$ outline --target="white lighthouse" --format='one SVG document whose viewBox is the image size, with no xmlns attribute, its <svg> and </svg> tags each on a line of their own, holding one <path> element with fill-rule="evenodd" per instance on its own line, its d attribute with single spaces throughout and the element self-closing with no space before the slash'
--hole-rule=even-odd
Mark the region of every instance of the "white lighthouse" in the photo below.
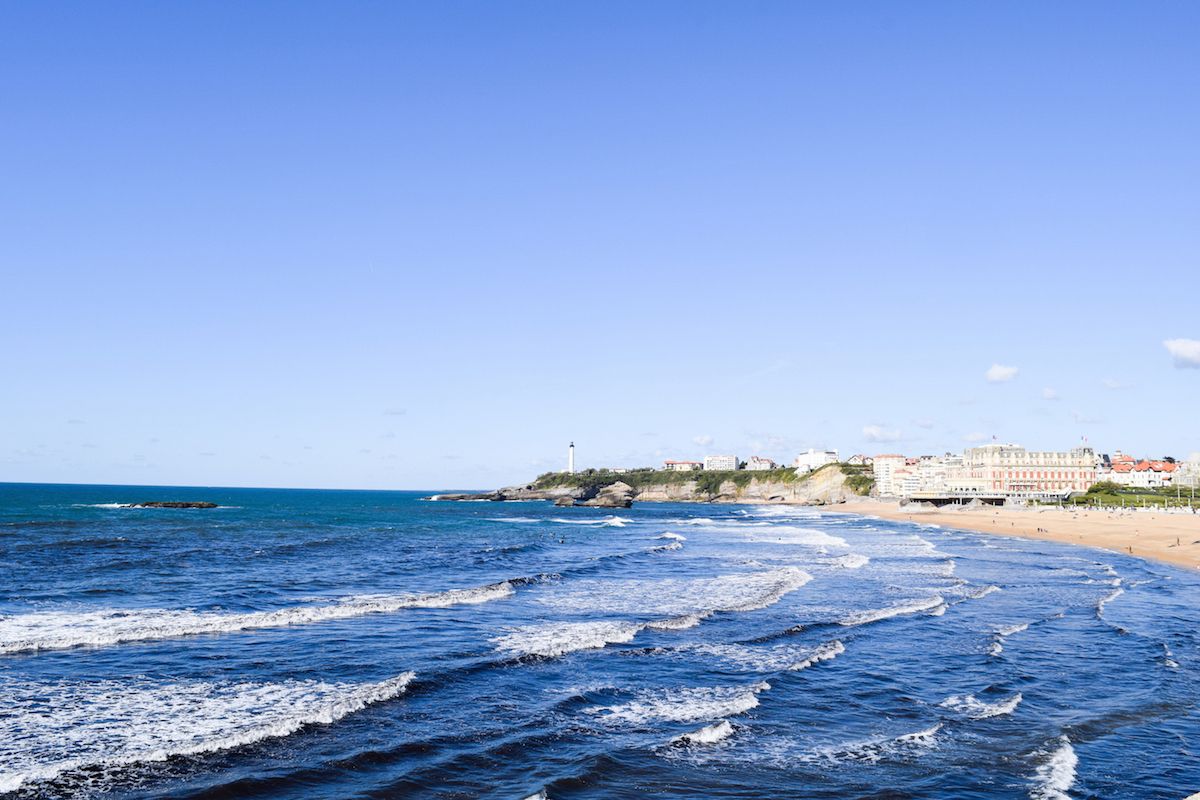
<svg viewBox="0 0 1200 800">
<path fill-rule="evenodd" d="M 574 463 L 575 447 L 573 442 L 571 442 L 568 449 L 568 465 L 567 472 L 570 474 L 574 474 L 575 470 Z"/>
</svg>

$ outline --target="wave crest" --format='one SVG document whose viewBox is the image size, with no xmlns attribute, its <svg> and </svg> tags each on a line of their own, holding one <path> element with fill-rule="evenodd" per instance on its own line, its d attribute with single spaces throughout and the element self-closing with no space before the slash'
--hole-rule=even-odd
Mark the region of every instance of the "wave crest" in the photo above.
<svg viewBox="0 0 1200 800">
<path fill-rule="evenodd" d="M 88 645 L 101 646 L 202 634 L 213 634 L 314 623 L 419 608 L 440 608 L 484 603 L 513 596 L 515 581 L 505 581 L 484 586 L 450 590 L 422 595 L 359 595 L 343 598 L 331 603 L 295 606 L 270 611 L 235 613 L 152 608 L 148 609 L 110 609 L 80 612 L 54 611 L 16 615 L 0 619 L 0 654 L 69 648 Z"/>
<path fill-rule="evenodd" d="M 17 713 L 0 715 L 0 792 L 14 791 L 27 784 L 56 779 L 80 770 L 105 772 L 143 762 L 161 761 L 170 757 L 219 751 L 267 739 L 287 736 L 310 724 L 330 724 L 369 705 L 395 698 L 405 691 L 415 674 L 408 672 L 377 683 L 353 684 L 298 681 L 275 683 L 159 683 L 148 680 L 43 683 L 0 681 L 0 687 Z"/>
</svg>

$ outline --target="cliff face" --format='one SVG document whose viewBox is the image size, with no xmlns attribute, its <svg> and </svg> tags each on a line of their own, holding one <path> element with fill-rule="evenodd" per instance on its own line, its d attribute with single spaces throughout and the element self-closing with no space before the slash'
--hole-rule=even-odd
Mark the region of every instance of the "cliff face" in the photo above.
<svg viewBox="0 0 1200 800">
<path fill-rule="evenodd" d="M 740 481 L 726 480 L 712 493 L 700 488 L 696 480 L 638 484 L 631 487 L 614 479 L 611 485 L 538 487 L 534 484 L 507 487 L 491 493 L 471 495 L 441 495 L 438 500 L 545 500 L 567 504 L 572 500 L 582 504 L 601 504 L 592 501 L 618 483 L 627 497 L 636 502 L 780 503 L 787 504 L 820 505 L 840 503 L 859 498 L 847 484 L 847 476 L 834 464 L 797 480 L 785 481 L 739 473 Z"/>
<path fill-rule="evenodd" d="M 801 481 L 788 482 L 753 479 L 742 488 L 731 481 L 722 482 L 717 492 L 710 495 L 699 490 L 695 481 L 679 484 L 648 486 L 638 490 L 634 497 L 635 501 L 664 502 L 766 503 L 821 505 L 845 502 L 857 497 L 846 484 L 846 477 L 838 468 L 820 470 Z"/>
</svg>

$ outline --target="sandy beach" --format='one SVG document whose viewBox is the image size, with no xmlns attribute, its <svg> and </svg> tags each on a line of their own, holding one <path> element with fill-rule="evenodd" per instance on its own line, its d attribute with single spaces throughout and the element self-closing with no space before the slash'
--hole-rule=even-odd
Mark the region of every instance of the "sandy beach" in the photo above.
<svg viewBox="0 0 1200 800">
<path fill-rule="evenodd" d="M 1108 549 L 1189 568 L 1200 568 L 1200 515 L 1139 511 L 1114 512 L 1085 509 L 1030 508 L 1026 509 L 985 507 L 968 510 L 949 510 L 901 507 L 897 503 L 861 501 L 821 509 L 825 511 L 871 515 L 887 519 L 929 523 L 953 528 L 1029 538 L 1050 540 Z"/>
</svg>

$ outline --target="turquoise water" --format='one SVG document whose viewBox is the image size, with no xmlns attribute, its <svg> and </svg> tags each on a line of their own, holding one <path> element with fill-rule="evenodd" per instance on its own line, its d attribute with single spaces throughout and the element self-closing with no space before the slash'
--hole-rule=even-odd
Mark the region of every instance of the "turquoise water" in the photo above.
<svg viewBox="0 0 1200 800">
<path fill-rule="evenodd" d="M 526 503 L 436 503 L 412 493 L 9 485 L 0 485 L 0 792 L 19 797 L 528 798 L 698 797 L 925 798 L 1179 798 L 1199 789 L 1197 682 L 1200 581 L 1190 573 L 1113 553 L 791 508 L 644 504 L 617 513 Z M 155 499 L 213 500 L 213 510 L 136 510 L 119 504 Z"/>
</svg>

